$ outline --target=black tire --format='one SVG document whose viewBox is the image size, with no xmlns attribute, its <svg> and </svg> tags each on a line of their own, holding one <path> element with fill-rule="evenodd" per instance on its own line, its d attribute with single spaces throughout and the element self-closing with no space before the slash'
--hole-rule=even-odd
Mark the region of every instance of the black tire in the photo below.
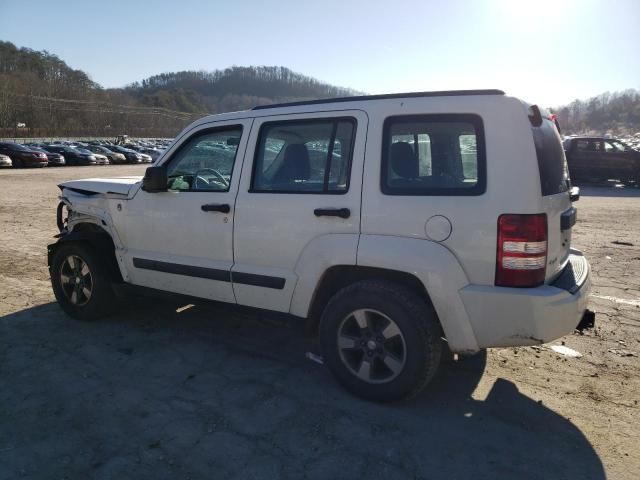
<svg viewBox="0 0 640 480">
<path fill-rule="evenodd" d="M 320 323 L 320 341 L 323 354 L 327 364 L 337 379 L 347 390 L 364 399 L 380 402 L 389 402 L 409 398 L 420 392 L 434 376 L 440 364 L 442 344 L 441 328 L 435 313 L 426 300 L 410 290 L 396 284 L 381 280 L 366 280 L 351 285 L 338 292 L 329 302 L 322 315 Z M 357 321 L 355 338 L 371 338 L 369 331 L 374 332 L 377 328 L 370 328 L 372 322 L 388 326 L 394 322 L 400 332 L 391 340 L 376 335 L 377 346 L 372 354 L 369 350 L 371 341 L 360 340 L 357 347 L 339 347 L 339 339 L 351 339 L 350 335 L 344 335 L 348 327 L 353 330 L 353 321 Z M 396 342 L 396 349 L 391 358 L 403 359 L 402 366 L 395 369 L 387 368 L 387 349 L 389 341 Z M 367 328 L 361 329 L 361 322 L 356 319 L 357 313 L 363 311 L 372 317 L 366 321 Z M 369 381 L 362 379 L 362 369 L 366 356 L 373 354 L 372 358 L 366 360 L 369 366 L 366 370 Z M 361 359 L 359 371 L 355 372 L 359 354 Z M 381 375 L 374 379 L 376 371 Z M 387 330 L 386 326 L 377 330 Z M 384 374 L 388 370 L 387 381 Z"/>
<path fill-rule="evenodd" d="M 61 308 L 70 316 L 76 319 L 88 321 L 98 319 L 107 316 L 115 311 L 118 306 L 112 285 L 114 278 L 113 273 L 107 261 L 103 260 L 92 246 L 84 242 L 70 242 L 61 245 L 54 253 L 49 270 L 54 294 Z M 80 262 L 86 264 L 89 274 L 84 274 L 80 271 L 74 272 L 71 263 Z M 74 303 L 73 291 L 76 287 L 76 281 L 64 280 L 64 278 L 75 278 L 81 277 Z M 75 257 L 72 262 L 67 261 L 69 257 Z M 90 291 L 88 297 L 83 291 Z"/>
<path fill-rule="evenodd" d="M 17 159 L 12 160 L 12 166 L 15 168 L 21 168 L 23 167 L 23 163 L 21 159 L 15 158 Z"/>
</svg>

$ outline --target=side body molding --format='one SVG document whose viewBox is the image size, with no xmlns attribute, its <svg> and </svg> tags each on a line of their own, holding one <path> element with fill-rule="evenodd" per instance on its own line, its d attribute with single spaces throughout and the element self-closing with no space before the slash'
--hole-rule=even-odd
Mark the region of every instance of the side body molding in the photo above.
<svg viewBox="0 0 640 480">
<path fill-rule="evenodd" d="M 463 288 L 469 284 L 467 277 L 454 255 L 445 247 L 435 242 L 426 240 L 385 235 L 368 235 L 362 234 L 360 238 L 357 255 L 357 265 L 398 270 L 413 274 L 422 282 L 430 296 L 434 307 L 439 318 L 451 350 L 458 353 L 474 353 L 480 350 L 468 315 L 459 292 Z"/>
</svg>

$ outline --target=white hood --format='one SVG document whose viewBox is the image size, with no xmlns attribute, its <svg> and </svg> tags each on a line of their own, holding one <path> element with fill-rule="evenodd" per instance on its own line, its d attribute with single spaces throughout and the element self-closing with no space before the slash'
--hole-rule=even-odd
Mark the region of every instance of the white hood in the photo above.
<svg viewBox="0 0 640 480">
<path fill-rule="evenodd" d="M 81 193 L 114 194 L 127 195 L 132 187 L 137 183 L 142 181 L 143 176 L 126 176 L 128 177 L 104 178 L 94 178 L 77 180 L 65 182 L 58 185 L 61 189 L 67 188 Z"/>
</svg>

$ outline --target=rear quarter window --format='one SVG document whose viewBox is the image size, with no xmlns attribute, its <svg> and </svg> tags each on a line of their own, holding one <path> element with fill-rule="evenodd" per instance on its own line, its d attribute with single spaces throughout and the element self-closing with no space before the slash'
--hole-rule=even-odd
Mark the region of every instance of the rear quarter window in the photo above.
<svg viewBox="0 0 640 480">
<path fill-rule="evenodd" d="M 569 188 L 569 178 L 567 165 L 565 155 L 560 138 L 553 122 L 548 119 L 544 119 L 539 127 L 532 127 L 534 141 L 539 170 L 542 194 L 543 196 L 554 195 L 559 193 L 566 192 Z"/>
<path fill-rule="evenodd" d="M 384 122 L 383 135 L 381 189 L 384 194 L 393 195 L 436 196 L 456 196 L 481 195 L 486 190 L 486 161 L 483 124 L 480 116 L 469 114 L 431 114 L 388 117 Z"/>
</svg>

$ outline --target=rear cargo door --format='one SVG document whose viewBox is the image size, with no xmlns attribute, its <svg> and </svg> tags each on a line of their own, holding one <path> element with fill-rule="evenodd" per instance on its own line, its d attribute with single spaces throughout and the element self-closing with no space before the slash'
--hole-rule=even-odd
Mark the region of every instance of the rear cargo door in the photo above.
<svg viewBox="0 0 640 480">
<path fill-rule="evenodd" d="M 566 160 L 560 136 L 552 120 L 544 118 L 539 126 L 532 126 L 533 135 L 539 168 L 542 197 L 543 211 L 547 214 L 548 228 L 548 240 L 546 282 L 549 282 L 556 278 L 566 264 L 569 255 L 571 240 L 571 230 L 577 218 L 577 210 L 572 205 L 569 194 L 570 184 Z"/>
</svg>

